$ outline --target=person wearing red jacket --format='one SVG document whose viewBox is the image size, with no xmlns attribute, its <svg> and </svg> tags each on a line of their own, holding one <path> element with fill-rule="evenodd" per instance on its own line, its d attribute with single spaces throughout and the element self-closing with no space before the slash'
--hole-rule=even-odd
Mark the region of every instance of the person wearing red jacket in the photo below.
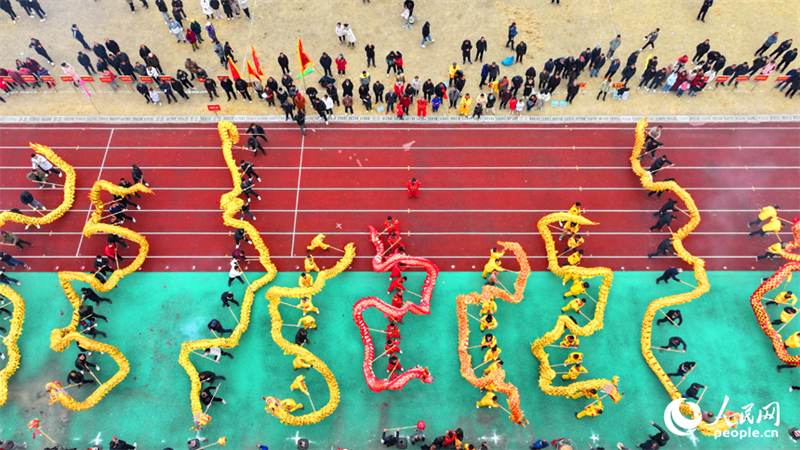
<svg viewBox="0 0 800 450">
<path fill-rule="evenodd" d="M 387 372 L 402 372 L 403 369 L 401 364 L 399 363 L 399 359 L 396 355 L 392 355 L 389 360 L 389 363 L 387 368 Z"/>
<path fill-rule="evenodd" d="M 395 233 L 400 234 L 398 227 L 399 221 L 398 219 L 394 219 L 390 216 L 389 215 L 385 221 L 385 226 L 386 230 L 383 232 Z"/>
<path fill-rule="evenodd" d="M 409 113 L 409 108 L 412 103 L 412 98 L 408 95 L 403 95 L 400 100 L 400 104 L 402 105 L 403 110 L 406 115 Z"/>
<path fill-rule="evenodd" d="M 428 102 L 427 100 L 423 98 L 419 98 L 417 101 L 417 116 L 420 117 L 427 117 L 427 106 Z"/>
<path fill-rule="evenodd" d="M 401 337 L 397 325 L 393 323 L 391 323 L 387 325 L 386 334 L 387 332 L 387 339 L 401 339 Z"/>
<path fill-rule="evenodd" d="M 120 255 L 117 254 L 116 244 L 114 243 L 109 243 L 105 248 L 105 255 L 111 260 L 117 260 L 123 262 L 124 262 L 124 258 Z"/>
<path fill-rule="evenodd" d="M 402 292 L 398 290 L 394 295 L 391 302 L 392 306 L 396 308 L 400 308 L 403 306 L 404 300 Z"/>
<path fill-rule="evenodd" d="M 385 347 L 386 354 L 393 355 L 391 354 L 398 353 L 398 352 L 402 354 L 402 350 L 399 349 L 399 342 L 396 341 L 392 339 L 388 339 L 386 344 Z"/>
<path fill-rule="evenodd" d="M 406 264 L 401 262 L 392 266 L 391 272 L 390 279 L 393 279 L 401 276 L 401 272 L 406 269 Z"/>
<path fill-rule="evenodd" d="M 415 178 L 413 178 L 407 182 L 408 197 L 409 199 L 413 197 L 415 198 L 419 198 L 418 195 L 418 190 L 421 185 L 421 181 L 420 181 Z"/>
<path fill-rule="evenodd" d="M 396 108 L 396 112 L 399 119 L 404 120 L 403 117 L 403 116 L 405 112 L 402 102 L 403 101 L 399 102 L 398 101 Z"/>
<path fill-rule="evenodd" d="M 345 58 L 341 53 L 335 60 L 335 63 L 337 67 L 337 73 L 340 75 L 345 75 L 345 73 L 347 62 Z"/>
<path fill-rule="evenodd" d="M 396 289 L 398 291 L 406 291 L 406 289 L 403 284 L 406 280 L 407 282 L 407 277 L 403 276 L 405 277 L 398 277 L 391 281 L 390 286 L 387 293 L 391 293 L 392 291 Z"/>
</svg>

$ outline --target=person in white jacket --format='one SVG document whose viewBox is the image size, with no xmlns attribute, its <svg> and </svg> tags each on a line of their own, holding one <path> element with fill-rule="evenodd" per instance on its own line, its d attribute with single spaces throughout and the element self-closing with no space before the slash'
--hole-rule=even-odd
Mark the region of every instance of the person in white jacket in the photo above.
<svg viewBox="0 0 800 450">
<path fill-rule="evenodd" d="M 252 21 L 249 10 L 250 6 L 248 2 L 248 0 L 237 0 L 238 4 L 246 16 L 249 21 Z"/>
<path fill-rule="evenodd" d="M 349 45 L 353 47 L 355 47 L 356 38 L 352 29 L 349 25 L 350 24 L 345 24 L 345 33 L 346 39 Z"/>
<path fill-rule="evenodd" d="M 337 35 L 340 42 L 345 42 L 345 40 L 346 28 L 339 22 L 336 27 L 335 30 L 336 35 Z"/>
<path fill-rule="evenodd" d="M 37 167 L 47 174 L 56 174 L 60 177 L 63 177 L 63 174 L 53 166 L 53 164 L 49 161 L 42 155 L 38 154 L 31 154 L 31 158 L 32 168 L 36 169 Z"/>
<path fill-rule="evenodd" d="M 200 0 L 201 9 L 206 16 L 208 21 L 209 20 L 213 18 L 213 16 L 214 12 L 210 5 L 210 0 Z"/>
</svg>

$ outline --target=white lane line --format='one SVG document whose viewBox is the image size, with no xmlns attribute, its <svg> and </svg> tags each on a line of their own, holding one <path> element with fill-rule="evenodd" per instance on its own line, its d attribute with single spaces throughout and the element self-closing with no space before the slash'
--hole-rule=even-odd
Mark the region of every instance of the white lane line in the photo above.
<svg viewBox="0 0 800 450">
<path fill-rule="evenodd" d="M 292 237 L 290 254 L 294 256 L 294 246 L 298 212 L 299 204 L 299 200 L 301 189 L 301 177 L 302 173 L 304 144 L 305 135 L 301 138 L 300 156 L 298 170 L 298 178 L 297 185 L 296 202 L 294 212 L 294 217 L 292 233 Z"/>
<path fill-rule="evenodd" d="M 333 166 L 304 166 L 303 170 L 399 170 L 406 171 L 410 169 L 417 170 L 479 170 L 483 171 L 495 170 L 578 170 L 575 166 L 518 166 L 508 167 L 502 166 L 480 167 L 463 166 L 445 167 L 416 167 L 356 166 L 337 167 Z M 799 170 L 800 166 L 674 166 L 672 170 Z M 150 170 L 210 170 L 229 171 L 229 167 L 200 167 L 180 166 L 176 167 L 154 166 L 140 166 L 140 168 Z M 631 170 L 631 166 L 580 166 L 579 170 Z M 263 170 L 298 170 L 299 166 L 282 166 L 278 167 L 268 166 L 258 166 Z M 29 170 L 29 166 L 0 166 L 0 169 L 8 169 Z M 91 170 L 99 168 L 88 166 L 84 167 L 73 167 L 73 169 L 84 170 Z M 119 167 L 106 166 L 105 169 L 129 169 L 129 166 Z"/>
<path fill-rule="evenodd" d="M 600 187 L 580 186 L 566 187 L 491 187 L 495 191 L 566 191 L 570 192 L 577 191 L 647 191 L 641 187 Z M 345 187 L 316 187 L 303 188 L 295 187 L 258 187 L 258 191 L 324 191 L 328 192 L 343 191 L 406 191 L 406 188 L 372 187 L 357 188 Z M 682 187 L 686 190 L 701 191 L 718 191 L 722 190 L 733 191 L 768 191 L 772 190 L 787 191 L 800 190 L 800 187 L 750 187 L 742 186 L 740 187 Z M 222 187 L 159 187 L 159 192 L 182 191 L 230 191 L 230 188 Z M 475 191 L 475 187 L 428 187 L 424 190 L 431 192 L 436 191 L 448 192 L 467 191 Z M 16 191 L 30 189 L 30 185 L 23 187 L 0 187 L 0 191 L 5 190 L 11 190 Z M 91 191 L 91 188 L 76 188 L 76 191 Z"/>
<path fill-rule="evenodd" d="M 98 174 L 96 182 L 101 179 L 103 169 L 113 136 L 114 132 L 114 128 L 112 128 L 109 137 L 105 151 Z M 81 234 L 78 246 L 76 252 L 76 257 L 79 256 L 83 238 L 85 237 Z M 88 209 L 86 217 L 83 223 L 87 222 L 93 209 Z"/>
</svg>

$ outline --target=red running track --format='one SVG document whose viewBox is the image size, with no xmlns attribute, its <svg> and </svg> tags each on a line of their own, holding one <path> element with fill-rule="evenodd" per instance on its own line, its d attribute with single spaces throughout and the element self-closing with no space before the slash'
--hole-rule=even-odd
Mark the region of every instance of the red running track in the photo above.
<svg viewBox="0 0 800 450">
<path fill-rule="evenodd" d="M 352 240 L 362 252 L 355 261 L 354 270 L 371 270 L 367 225 L 380 227 L 387 214 L 400 218 L 408 253 L 433 260 L 442 270 L 481 270 L 496 240 L 520 241 L 532 259 L 532 268 L 545 270 L 544 248 L 534 223 L 546 213 L 567 209 L 576 201 L 583 202 L 587 217 L 601 224 L 588 229 L 585 265 L 623 270 L 662 270 L 679 262 L 675 257 L 645 258 L 669 233 L 647 233 L 656 220 L 650 215 L 666 200 L 649 199 L 630 169 L 628 160 L 633 142 L 633 125 L 427 125 L 375 124 L 312 126 L 305 138 L 289 123 L 266 126 L 269 139 L 266 158 L 236 149 L 234 155 L 254 162 L 263 181 L 255 186 L 263 200 L 251 203 L 256 222 L 280 271 L 300 269 L 307 245 L 316 233 L 327 234 L 326 242 L 339 248 Z M 49 208 L 57 204 L 60 191 L 39 188 L 24 178 L 29 168 L 29 141 L 47 145 L 75 167 L 77 174 L 77 203 L 61 220 L 37 230 L 10 223 L 6 228 L 36 244 L 35 251 L 2 247 L 40 271 L 80 270 L 101 252 L 106 240 L 99 235 L 86 240 L 80 233 L 89 212 L 88 192 L 97 178 L 117 182 L 121 176 L 130 180 L 130 164 L 139 164 L 156 195 L 141 198 L 142 210 L 128 212 L 138 220 L 124 225 L 146 236 L 152 247 L 144 271 L 226 271 L 227 256 L 234 248 L 231 229 L 222 225 L 219 197 L 231 188 L 215 125 L 0 125 L 0 209 L 19 207 L 19 193 L 27 188 Z M 693 195 L 703 221 L 685 243 L 690 252 L 707 260 L 707 270 L 775 270 L 780 262 L 754 261 L 776 237 L 747 239 L 747 224 L 765 204 L 778 204 L 785 219 L 800 213 L 800 123 L 678 124 L 667 125 L 662 135 L 668 157 L 678 166 L 660 172 L 656 179 L 673 177 Z M 412 175 L 424 181 L 420 199 L 408 200 L 404 184 Z M 316 256 L 321 266 L 332 265 L 339 256 L 336 252 Z M 686 217 L 678 213 L 677 226 L 685 224 Z M 782 239 L 792 236 L 787 227 Z"/>
</svg>

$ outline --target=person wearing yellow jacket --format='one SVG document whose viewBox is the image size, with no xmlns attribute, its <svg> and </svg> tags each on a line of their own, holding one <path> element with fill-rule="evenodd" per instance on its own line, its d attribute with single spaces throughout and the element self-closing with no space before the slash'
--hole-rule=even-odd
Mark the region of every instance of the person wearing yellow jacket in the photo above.
<svg viewBox="0 0 800 450">
<path fill-rule="evenodd" d="M 603 413 L 604 408 L 601 401 L 599 399 L 596 403 L 586 406 L 582 412 L 576 413 L 576 418 L 580 419 L 580 418 L 588 416 L 589 417 L 595 417 L 598 415 Z"/>
<path fill-rule="evenodd" d="M 312 277 L 305 272 L 303 272 L 299 278 L 298 281 L 298 285 L 301 287 L 310 287 L 312 286 L 314 282 L 313 277 Z"/>
<path fill-rule="evenodd" d="M 485 395 L 480 401 L 476 402 L 476 408 L 484 407 L 495 408 L 500 406 L 497 402 L 498 398 L 494 393 L 490 391 L 485 394 Z"/>
<path fill-rule="evenodd" d="M 573 253 L 568 257 L 567 262 L 562 266 L 572 265 L 570 266 L 575 266 L 579 264 L 581 260 L 584 253 L 584 250 L 581 249 L 574 253 Z"/>
<path fill-rule="evenodd" d="M 483 374 L 486 375 L 490 374 L 501 369 L 503 365 L 504 364 L 502 360 L 499 360 L 492 363 L 486 368 L 483 370 Z"/>
<path fill-rule="evenodd" d="M 490 259 L 488 263 L 486 263 L 482 275 L 483 278 L 486 278 L 487 275 L 495 270 L 502 272 L 506 270 L 499 266 L 503 263 L 498 259 Z"/>
<path fill-rule="evenodd" d="M 583 282 L 579 279 L 574 280 L 573 284 L 568 292 L 563 294 L 565 299 L 572 296 L 578 297 L 576 296 L 586 293 L 586 288 L 589 288 L 590 286 L 588 282 Z"/>
<path fill-rule="evenodd" d="M 492 330 L 497 328 L 497 322 L 491 314 L 486 315 L 481 317 L 479 322 L 481 323 L 480 328 L 482 332 L 485 330 Z"/>
<path fill-rule="evenodd" d="M 762 226 L 760 230 L 753 231 L 749 235 L 750 240 L 755 235 L 759 235 L 764 238 L 768 232 L 774 232 L 777 236 L 782 227 L 785 226 L 776 216 L 770 219 L 768 223 Z"/>
<path fill-rule="evenodd" d="M 792 291 L 784 291 L 786 292 L 781 292 L 775 297 L 773 301 L 766 302 L 766 305 L 789 304 L 787 305 L 793 306 L 797 303 L 797 298 Z"/>
<path fill-rule="evenodd" d="M 496 340 L 492 334 L 491 333 L 487 333 L 482 339 L 480 346 L 481 348 L 488 347 L 492 347 L 496 346 Z"/>
<path fill-rule="evenodd" d="M 747 225 L 749 229 L 752 225 L 759 225 L 763 221 L 768 221 L 772 219 L 777 217 L 777 209 L 780 209 L 780 207 L 776 205 L 774 206 L 767 206 L 762 208 L 758 216 L 758 219 L 748 223 Z"/>
<path fill-rule="evenodd" d="M 289 412 L 293 412 L 296 410 L 300 409 L 300 410 L 304 409 L 304 407 L 302 403 L 298 403 L 293 400 L 294 399 L 288 398 L 290 399 L 285 399 L 280 402 L 282 408 L 286 409 Z"/>
<path fill-rule="evenodd" d="M 596 389 L 590 388 L 591 389 L 586 389 L 576 392 L 578 393 L 573 394 L 571 398 L 573 399 L 577 399 L 582 397 L 598 399 L 597 391 Z"/>
<path fill-rule="evenodd" d="M 579 215 L 581 215 L 582 211 L 581 206 L 582 206 L 580 202 L 577 202 L 569 209 L 568 214 Z"/>
<path fill-rule="evenodd" d="M 572 347 L 577 348 L 579 345 L 579 338 L 576 336 L 571 334 L 567 334 L 562 340 L 560 344 L 561 347 Z"/>
<path fill-rule="evenodd" d="M 486 351 L 483 361 L 484 363 L 490 361 L 498 360 L 499 356 L 502 351 L 499 347 L 495 346 Z"/>
<path fill-rule="evenodd" d="M 313 238 L 310 245 L 307 248 L 307 253 L 317 248 L 320 248 L 324 250 L 329 251 L 329 245 L 325 244 L 323 240 L 326 236 L 323 234 L 319 234 Z"/>
<path fill-rule="evenodd" d="M 447 86 L 453 86 L 453 83 L 456 76 L 456 74 L 460 69 L 460 68 L 455 61 L 449 69 L 449 85 Z"/>
<path fill-rule="evenodd" d="M 469 94 L 466 94 L 462 99 L 459 108 L 459 114 L 465 116 L 469 114 L 470 105 L 472 100 Z"/>
<path fill-rule="evenodd" d="M 485 300 L 481 303 L 482 307 L 481 311 L 480 312 L 481 315 L 488 314 L 492 314 L 496 313 L 497 309 L 497 305 L 493 298 L 489 298 L 491 299 Z"/>
<path fill-rule="evenodd" d="M 784 343 L 787 348 L 800 348 L 800 332 L 795 332 L 786 339 Z"/>
<path fill-rule="evenodd" d="M 312 316 L 303 316 L 298 322 L 298 326 L 302 326 L 305 329 L 313 328 L 315 329 L 317 328 L 314 317 Z"/>
<path fill-rule="evenodd" d="M 312 255 L 309 254 L 304 261 L 304 266 L 305 272 L 310 273 L 310 272 L 315 271 L 319 272 L 319 268 L 316 264 Z"/>
<path fill-rule="evenodd" d="M 573 352 L 569 354 L 569 355 L 565 360 L 564 364 L 566 365 L 575 364 L 582 362 L 583 354 L 579 352 Z"/>
<path fill-rule="evenodd" d="M 561 309 L 562 312 L 566 312 L 571 309 L 576 312 L 580 313 L 580 309 L 586 302 L 586 300 L 581 298 L 576 298 L 571 301 L 565 306 Z"/>
<path fill-rule="evenodd" d="M 794 316 L 797 312 L 796 308 L 790 306 L 783 309 L 781 313 L 780 319 L 770 322 L 774 325 L 779 325 L 783 323 L 789 322 Z"/>
<path fill-rule="evenodd" d="M 563 225 L 563 232 L 559 237 L 559 241 L 569 234 L 573 235 L 577 235 L 580 229 L 580 224 L 574 222 L 570 222 Z"/>
<path fill-rule="evenodd" d="M 294 358 L 293 363 L 294 370 L 301 369 L 299 368 L 309 369 L 313 366 L 310 364 L 305 360 L 299 356 L 298 356 Z"/>
<path fill-rule="evenodd" d="M 564 253 L 568 252 L 573 251 L 583 244 L 585 241 L 582 237 L 576 234 L 575 234 L 568 239 L 567 248 Z"/>
<path fill-rule="evenodd" d="M 567 374 L 562 374 L 562 380 L 576 380 L 581 373 L 589 373 L 582 365 L 578 363 L 570 367 Z"/>
<path fill-rule="evenodd" d="M 302 298 L 298 307 L 303 310 L 303 316 L 311 312 L 315 312 L 319 315 L 319 310 L 313 304 L 309 297 Z"/>
<path fill-rule="evenodd" d="M 498 260 L 504 256 L 505 252 L 506 251 L 497 251 L 499 250 L 495 247 L 491 249 L 490 254 L 490 259 L 493 260 Z"/>
<path fill-rule="evenodd" d="M 308 395 L 308 390 L 304 380 L 306 378 L 302 375 L 298 375 L 295 379 L 290 386 L 290 390 L 294 391 L 295 390 L 299 390 L 305 394 Z"/>
</svg>

